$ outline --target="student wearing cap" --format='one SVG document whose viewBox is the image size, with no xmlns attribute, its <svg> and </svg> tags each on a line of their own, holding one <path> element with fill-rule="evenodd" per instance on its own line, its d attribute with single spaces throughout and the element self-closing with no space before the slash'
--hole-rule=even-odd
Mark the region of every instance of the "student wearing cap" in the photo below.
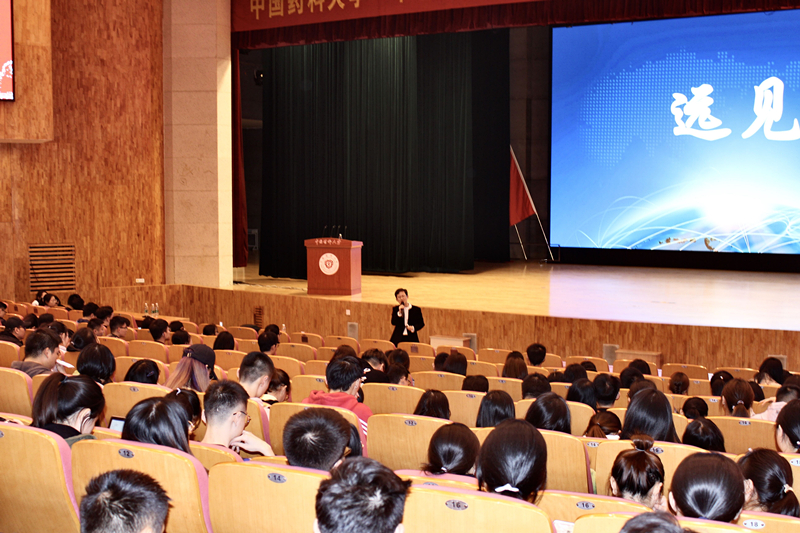
<svg viewBox="0 0 800 533">
<path fill-rule="evenodd" d="M 176 369 L 170 376 L 166 386 L 172 389 L 179 388 L 189 388 L 198 392 L 205 392 L 212 380 L 215 381 L 218 379 L 215 373 L 214 368 L 216 356 L 214 352 L 210 347 L 200 344 L 195 344 L 184 349 L 183 356 Z"/>
</svg>

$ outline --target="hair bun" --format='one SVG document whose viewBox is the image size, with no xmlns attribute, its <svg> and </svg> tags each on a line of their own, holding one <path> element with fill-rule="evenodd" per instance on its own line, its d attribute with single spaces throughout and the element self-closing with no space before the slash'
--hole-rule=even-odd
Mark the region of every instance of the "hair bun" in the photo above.
<svg viewBox="0 0 800 533">
<path fill-rule="evenodd" d="M 653 447 L 654 441 L 650 436 L 642 434 L 631 435 L 631 440 L 634 446 L 638 450 L 647 452 Z"/>
</svg>

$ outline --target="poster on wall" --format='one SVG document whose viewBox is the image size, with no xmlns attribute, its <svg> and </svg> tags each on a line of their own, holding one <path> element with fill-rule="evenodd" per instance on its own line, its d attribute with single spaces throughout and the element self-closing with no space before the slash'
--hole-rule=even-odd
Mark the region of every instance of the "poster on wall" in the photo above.
<svg viewBox="0 0 800 533">
<path fill-rule="evenodd" d="M 14 100 L 14 86 L 13 41 L 13 31 L 12 0 L 0 0 L 0 100 Z"/>
</svg>

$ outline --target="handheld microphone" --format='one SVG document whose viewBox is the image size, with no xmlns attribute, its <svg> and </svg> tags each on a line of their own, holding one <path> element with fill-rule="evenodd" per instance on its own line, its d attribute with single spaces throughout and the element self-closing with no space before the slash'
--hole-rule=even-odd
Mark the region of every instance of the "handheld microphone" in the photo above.
<svg viewBox="0 0 800 533">
<path fill-rule="evenodd" d="M 344 233 L 342 233 L 346 236 L 347 225 L 346 227 L 346 224 L 344 228 Z"/>
<path fill-rule="evenodd" d="M 323 238 L 325 236 L 325 232 L 327 228 L 327 225 L 325 225 L 325 228 L 324 226 L 322 234 Z"/>
</svg>

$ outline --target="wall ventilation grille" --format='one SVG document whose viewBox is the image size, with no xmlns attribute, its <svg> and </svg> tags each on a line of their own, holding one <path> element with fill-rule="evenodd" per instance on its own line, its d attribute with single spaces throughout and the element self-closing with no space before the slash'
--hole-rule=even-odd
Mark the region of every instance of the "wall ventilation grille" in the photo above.
<svg viewBox="0 0 800 533">
<path fill-rule="evenodd" d="M 75 245 L 69 244 L 43 244 L 41 245 L 29 245 L 29 269 L 30 289 L 32 293 L 40 290 L 61 291 L 76 291 Z"/>
</svg>

